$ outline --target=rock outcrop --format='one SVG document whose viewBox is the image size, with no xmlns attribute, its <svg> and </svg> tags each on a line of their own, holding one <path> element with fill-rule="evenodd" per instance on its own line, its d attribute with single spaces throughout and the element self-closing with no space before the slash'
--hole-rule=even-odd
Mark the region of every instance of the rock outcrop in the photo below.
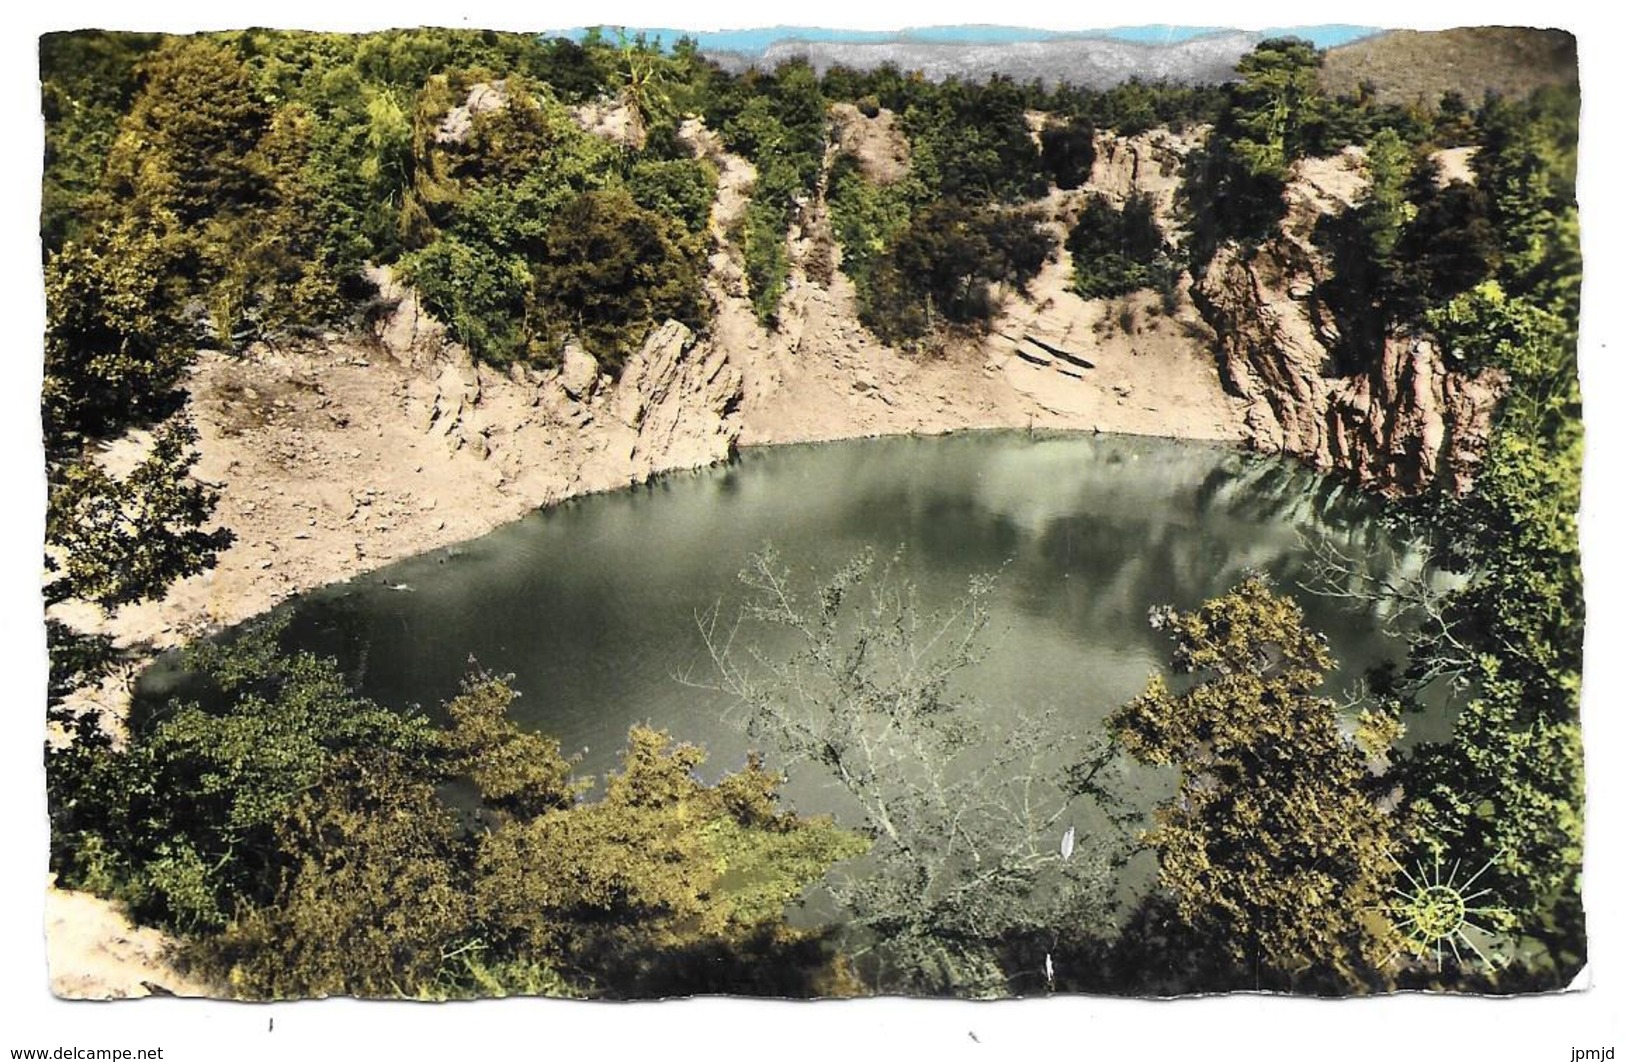
<svg viewBox="0 0 1625 1062">
<path fill-rule="evenodd" d="M 465 142 L 472 130 L 474 117 L 481 113 L 501 110 L 508 105 L 510 98 L 506 82 L 499 80 L 488 83 L 478 83 L 470 87 L 464 103 L 450 109 L 436 130 L 435 139 L 436 143 L 460 145 Z"/>
<path fill-rule="evenodd" d="M 631 455 L 635 477 L 642 479 L 660 470 L 699 467 L 732 456 L 742 427 L 739 414 L 743 383 L 742 371 L 730 361 L 726 350 L 714 344 L 696 345 L 694 332 L 678 321 L 668 320 L 650 334 L 637 354 L 626 363 L 611 407 L 622 423 L 637 430 L 637 439 Z"/>
<path fill-rule="evenodd" d="M 372 334 L 384 352 L 408 367 L 421 370 L 434 365 L 445 358 L 453 345 L 444 325 L 427 312 L 415 291 L 401 282 L 388 266 L 368 266 L 365 276 L 378 290 L 372 322 Z"/>
<path fill-rule="evenodd" d="M 617 145 L 635 150 L 642 150 L 646 141 L 647 133 L 637 111 L 620 99 L 601 98 L 570 108 L 571 116 L 583 130 Z"/>
<path fill-rule="evenodd" d="M 1221 375 L 1227 389 L 1248 402 L 1246 425 L 1250 444 L 1262 451 L 1297 455 L 1319 468 L 1345 470 L 1364 488 L 1387 494 L 1415 493 L 1438 481 L 1456 493 L 1468 490 L 1488 437 L 1492 414 L 1505 383 L 1496 372 L 1469 373 L 1452 367 L 1445 355 L 1426 337 L 1392 336 L 1366 359 L 1366 368 L 1351 375 L 1338 375 L 1333 354 L 1340 340 L 1336 321 L 1319 296 L 1329 270 L 1310 236 L 1318 219 L 1351 207 L 1364 185 L 1362 153 L 1354 148 L 1335 158 L 1300 161 L 1287 190 L 1287 211 L 1276 233 L 1256 249 L 1221 246 L 1191 295 L 1217 334 Z"/>
<path fill-rule="evenodd" d="M 560 384 L 570 398 L 580 401 L 590 400 L 597 385 L 599 373 L 598 361 L 573 337 L 569 337 L 564 344 L 560 375 Z"/>
<path fill-rule="evenodd" d="M 573 337 L 563 343 L 559 368 L 545 371 L 517 364 L 505 373 L 477 363 L 420 304 L 417 294 L 394 278 L 388 269 L 378 267 L 369 275 L 380 291 L 373 333 L 381 353 L 412 371 L 406 390 L 409 412 L 422 432 L 444 439 L 449 451 L 466 450 L 482 461 L 499 455 L 497 464 L 510 480 L 522 480 L 535 462 L 525 455 L 541 447 L 579 459 L 590 481 L 640 482 L 663 471 L 700 467 L 732 456 L 741 432 L 742 371 L 715 336 L 701 341 L 690 328 L 672 319 L 655 328 L 625 365 L 618 382 L 603 374 L 598 360 Z"/>
<path fill-rule="evenodd" d="M 831 139 L 834 152 L 855 158 L 864 177 L 873 183 L 884 186 L 895 183 L 908 173 L 911 157 L 910 145 L 898 115 L 882 107 L 872 117 L 864 114 L 852 103 L 835 103 L 830 106 Z"/>
<path fill-rule="evenodd" d="M 1165 129 L 1156 129 L 1130 136 L 1098 131 L 1095 140 L 1095 160 L 1087 186 L 1088 192 L 1102 194 L 1119 207 L 1133 195 L 1149 195 L 1159 225 L 1165 233 L 1173 234 L 1177 228 L 1174 210 L 1176 196 L 1182 183 L 1186 157 L 1205 132 L 1203 128 L 1182 134 Z"/>
</svg>

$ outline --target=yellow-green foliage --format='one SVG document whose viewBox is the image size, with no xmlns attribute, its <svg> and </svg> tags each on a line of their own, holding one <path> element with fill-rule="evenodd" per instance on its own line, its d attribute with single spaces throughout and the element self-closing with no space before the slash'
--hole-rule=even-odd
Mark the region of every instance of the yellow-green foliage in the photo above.
<svg viewBox="0 0 1625 1062">
<path fill-rule="evenodd" d="M 600 800 L 582 799 L 591 782 L 574 776 L 556 741 L 520 730 L 505 714 L 516 695 L 505 679 L 476 674 L 447 708 L 450 726 L 436 731 L 420 717 L 402 718 L 350 693 L 330 661 L 277 655 L 268 633 L 200 653 L 222 704 L 163 706 L 152 720 L 135 719 L 127 747 L 80 743 L 52 758 L 54 867 L 65 883 L 126 898 L 147 919 L 183 934 L 191 961 L 242 996 L 274 998 L 330 994 L 437 997 L 516 993 L 646 995 L 699 991 L 773 991 L 792 994 L 844 990 L 821 934 L 789 929 L 783 912 L 834 863 L 866 851 L 867 841 L 823 819 L 800 819 L 777 808 L 778 778 L 755 760 L 711 786 L 694 775 L 705 753 L 644 726 L 631 729 L 621 771 L 608 776 Z"/>
<path fill-rule="evenodd" d="M 1177 795 L 1157 808 L 1145 841 L 1158 853 L 1161 885 L 1175 898 L 1181 916 L 1198 929 L 1213 931 L 1234 962 L 1267 986 L 1357 991 L 1386 983 L 1382 965 L 1398 942 L 1392 927 L 1378 912 L 1393 870 L 1393 825 L 1378 805 L 1365 750 L 1344 734 L 1332 703 L 1314 694 L 1333 664 L 1322 637 L 1304 626 L 1301 608 L 1255 576 L 1194 612 L 1159 614 L 1175 636 L 1174 669 L 1200 679 L 1178 694 L 1160 676 L 1108 721 L 1124 747 L 1144 763 L 1178 765 L 1182 776 Z M 1361 730 L 1367 746 L 1395 728 L 1369 719 Z"/>
<path fill-rule="evenodd" d="M 263 906 L 247 906 L 220 935 L 196 948 L 236 991 L 249 996 L 277 998 L 338 994 L 392 996 L 424 994 L 439 982 L 448 957 L 472 933 L 460 849 L 467 846 L 453 814 L 441 803 L 432 785 L 388 755 L 361 752 L 340 757 L 321 780 L 296 803 L 276 831 L 280 849 L 291 861 L 274 901 Z"/>
<path fill-rule="evenodd" d="M 476 896 L 481 917 L 496 935 L 589 972 L 591 956 L 614 957 L 645 949 L 679 949 L 712 941 L 746 940 L 781 917 L 783 908 L 832 863 L 862 853 L 867 843 L 822 819 L 807 820 L 770 810 L 762 803 L 777 781 L 756 763 L 716 786 L 702 785 L 692 773 L 704 760 L 704 752 L 694 745 L 674 744 L 666 733 L 636 726 L 630 732 L 621 772 L 610 775 L 603 800 L 509 824 L 481 839 Z"/>
<path fill-rule="evenodd" d="M 547 810 L 569 808 L 589 784 L 572 779 L 571 772 L 576 759 L 563 757 L 557 740 L 519 729 L 506 715 L 517 693 L 503 678 L 482 675 L 465 681 L 463 692 L 446 706 L 452 723 L 444 738 L 452 772 L 467 776 L 474 784 L 484 805 L 527 818 Z"/>
</svg>

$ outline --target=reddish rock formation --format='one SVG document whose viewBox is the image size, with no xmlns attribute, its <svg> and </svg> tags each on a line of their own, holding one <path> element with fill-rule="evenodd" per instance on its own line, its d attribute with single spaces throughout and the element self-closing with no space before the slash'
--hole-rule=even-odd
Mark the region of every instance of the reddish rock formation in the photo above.
<svg viewBox="0 0 1625 1062">
<path fill-rule="evenodd" d="M 1497 372 L 1468 373 L 1455 368 L 1429 339 L 1392 335 L 1362 373 L 1337 376 L 1333 353 L 1339 338 L 1336 323 L 1318 295 L 1329 269 L 1310 238 L 1317 220 L 1352 206 L 1364 185 L 1362 153 L 1352 149 L 1332 159 L 1305 159 L 1296 166 L 1286 194 L 1288 208 L 1276 234 L 1252 251 L 1233 244 L 1220 247 L 1191 296 L 1219 336 L 1220 371 L 1227 389 L 1249 402 L 1246 420 L 1250 443 L 1261 451 L 1295 454 L 1319 468 L 1345 470 L 1367 489 L 1390 494 L 1416 493 L 1438 481 L 1456 493 L 1468 490 L 1488 436 L 1492 414 L 1505 383 Z"/>
</svg>

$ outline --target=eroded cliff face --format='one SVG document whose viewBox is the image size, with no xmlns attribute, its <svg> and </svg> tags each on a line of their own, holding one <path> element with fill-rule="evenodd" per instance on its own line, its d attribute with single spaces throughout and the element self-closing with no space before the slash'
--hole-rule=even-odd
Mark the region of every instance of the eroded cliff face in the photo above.
<svg viewBox="0 0 1625 1062">
<path fill-rule="evenodd" d="M 374 326 L 381 350 L 413 374 L 408 390 L 410 410 L 425 433 L 442 437 L 451 451 L 466 451 L 503 469 L 505 481 L 518 483 L 541 474 L 533 455 L 542 447 L 554 458 L 550 475 L 575 475 L 576 482 L 538 484 L 537 495 L 545 501 L 575 490 L 641 482 L 661 472 L 700 467 L 732 456 L 740 433 L 741 372 L 715 344 L 699 343 L 689 327 L 671 320 L 652 330 L 616 380 L 603 373 L 596 359 L 573 340 L 566 341 L 559 368 L 542 371 L 516 364 L 506 372 L 476 363 L 421 306 L 415 292 L 399 284 L 386 269 L 377 269 L 372 276 L 388 309 Z"/>
<path fill-rule="evenodd" d="M 1095 140 L 1096 157 L 1086 189 L 1090 193 L 1102 194 L 1119 207 L 1133 195 L 1149 195 L 1159 227 L 1177 242 L 1179 226 L 1175 208 L 1187 157 L 1205 134 L 1205 127 L 1181 133 L 1159 128 L 1129 136 L 1098 131 Z"/>
<path fill-rule="evenodd" d="M 1349 209 L 1364 187 L 1364 159 L 1358 148 L 1332 158 L 1302 160 L 1296 165 L 1286 193 L 1287 211 L 1275 235 L 1251 251 L 1232 244 L 1221 247 L 1192 291 L 1192 298 L 1216 333 L 1220 372 L 1227 389 L 1247 402 L 1246 427 L 1250 444 L 1262 451 L 1297 455 L 1320 469 L 1344 471 L 1366 489 L 1386 494 L 1413 494 L 1437 483 L 1457 493 L 1468 490 L 1487 443 L 1493 412 L 1505 382 L 1496 372 L 1469 373 L 1458 368 L 1429 338 L 1391 335 L 1361 373 L 1337 375 L 1333 353 L 1339 338 L 1337 324 L 1319 296 L 1329 268 L 1310 236 L 1320 218 Z"/>
</svg>

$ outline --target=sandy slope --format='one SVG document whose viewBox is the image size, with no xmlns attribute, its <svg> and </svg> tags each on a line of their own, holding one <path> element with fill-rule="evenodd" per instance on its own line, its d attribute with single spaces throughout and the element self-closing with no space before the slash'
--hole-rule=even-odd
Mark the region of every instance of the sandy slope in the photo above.
<svg viewBox="0 0 1625 1062">
<path fill-rule="evenodd" d="M 157 994 L 200 996 L 211 994 L 207 987 L 178 973 L 164 957 L 170 942 L 160 931 L 134 926 L 111 903 L 86 893 L 49 888 L 46 896 L 45 927 L 51 991 L 60 997 L 75 999 L 106 999 L 139 997 Z"/>
</svg>

